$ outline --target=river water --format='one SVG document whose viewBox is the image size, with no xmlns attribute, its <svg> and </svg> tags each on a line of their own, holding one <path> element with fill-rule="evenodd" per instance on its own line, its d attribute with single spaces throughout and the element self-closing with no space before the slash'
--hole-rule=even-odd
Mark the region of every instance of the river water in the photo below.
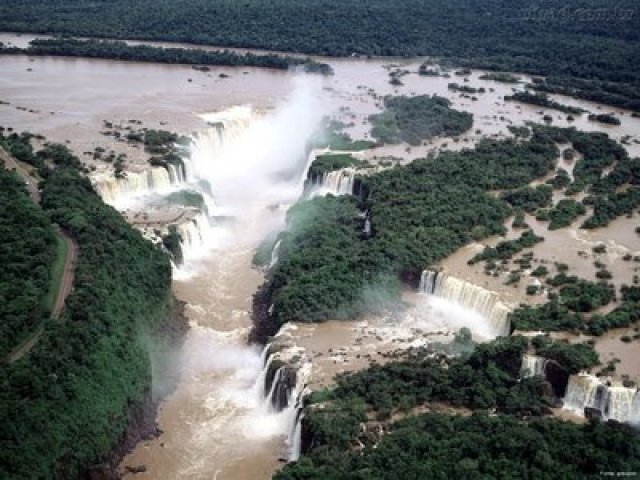
<svg viewBox="0 0 640 480">
<path fill-rule="evenodd" d="M 198 72 L 187 66 L 46 57 L 0 56 L 0 107 L 0 125 L 42 134 L 51 140 L 67 143 L 79 155 L 100 146 L 126 155 L 132 164 L 146 165 L 146 156 L 138 149 L 101 134 L 104 119 L 113 122 L 140 121 L 144 127 L 165 129 L 189 135 L 208 127 L 201 114 L 221 111 L 239 105 L 250 105 L 268 120 L 246 137 L 243 143 L 203 174 L 212 182 L 216 204 L 226 212 L 233 211 L 233 220 L 215 227 L 209 240 L 174 277 L 175 294 L 187 303 L 187 314 L 192 326 L 180 355 L 181 380 L 177 390 L 161 404 L 157 422 L 164 433 L 156 439 L 142 443 L 124 459 L 122 467 L 144 465 L 148 470 L 134 477 L 144 479 L 267 479 L 277 469 L 286 447 L 280 420 L 263 409 L 254 383 L 262 367 L 259 349 L 247 345 L 252 295 L 263 280 L 263 273 L 251 267 L 252 253 L 264 235 L 284 227 L 284 208 L 272 208 L 294 202 L 304 171 L 304 144 L 322 115 L 327 114 L 352 125 L 347 129 L 354 138 L 367 138 L 369 129 L 368 115 L 380 111 L 384 94 L 438 94 L 451 98 L 454 107 L 474 113 L 474 128 L 457 140 L 435 140 L 416 148 L 405 145 L 379 147 L 365 153 L 371 159 L 397 155 L 407 161 L 442 148 L 461 148 L 472 145 L 480 136 L 507 136 L 507 126 L 542 120 L 542 109 L 502 100 L 515 86 L 478 79 L 483 72 L 473 71 L 467 84 L 488 89 L 474 101 L 447 90 L 448 82 L 465 83 L 461 77 L 420 77 L 416 73 L 420 60 L 329 60 L 336 74 L 328 78 L 307 77 L 301 82 L 294 73 L 254 68 L 213 68 L 208 72 Z M 375 319 L 367 319 L 362 323 L 329 323 L 298 328 L 299 342 L 316 359 L 316 387 L 326 386 L 334 373 L 364 366 L 381 351 L 374 346 L 384 343 L 387 350 L 409 344 L 415 339 L 415 325 L 404 325 L 404 336 Z M 539 245 L 538 257 L 575 264 L 575 272 L 591 278 L 593 258 L 577 259 L 576 249 L 590 249 L 591 241 L 612 240 L 629 250 L 639 249 L 631 220 L 619 219 L 610 228 L 587 234 L 569 229 L 542 233 L 549 239 Z M 473 246 L 455 253 L 442 264 L 456 275 L 499 292 L 514 304 L 524 298 L 522 292 L 465 265 Z M 585 114 L 572 123 L 579 129 L 605 131 L 618 140 L 627 134 L 638 140 L 640 121 L 628 113 L 582 101 L 554 96 L 558 101 L 590 110 L 624 112 L 619 128 L 588 122 Z M 609 268 L 628 282 L 632 267 L 611 256 Z M 413 72 L 402 77 L 403 87 L 389 84 L 389 71 L 397 67 Z M 29 36 L 0 33 L 0 41 L 23 45 Z M 272 180 L 280 170 L 296 173 L 285 182 Z M 567 126 L 565 115 L 550 111 L 556 125 Z M 640 155 L 640 144 L 632 143 L 628 148 L 633 155 Z M 528 217 L 527 221 L 538 230 L 544 228 Z M 421 303 L 411 293 L 406 300 Z M 616 347 L 608 340 L 607 351 Z"/>
</svg>

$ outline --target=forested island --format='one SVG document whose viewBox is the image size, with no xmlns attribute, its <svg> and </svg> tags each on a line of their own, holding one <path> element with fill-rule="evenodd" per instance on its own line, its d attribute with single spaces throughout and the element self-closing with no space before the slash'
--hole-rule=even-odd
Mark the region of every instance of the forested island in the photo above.
<svg viewBox="0 0 640 480">
<path fill-rule="evenodd" d="M 186 326 L 180 318 L 180 307 L 171 294 L 171 269 L 169 257 L 128 224 L 117 211 L 103 203 L 84 174 L 79 170 L 80 162 L 65 146 L 51 144 L 36 152 L 30 143 L 31 135 L 0 136 L 0 146 L 20 160 L 32 165 L 39 176 L 42 199 L 40 205 L 31 204 L 15 174 L 0 168 L 3 195 L 11 194 L 11 209 L 2 208 L 2 245 L 15 245 L 11 251 L 4 251 L 5 267 L 21 262 L 34 268 L 21 272 L 13 285 L 3 282 L 3 289 L 18 287 L 25 281 L 32 288 L 25 288 L 2 308 L 8 311 L 13 336 L 3 334 L 3 350 L 14 347 L 22 333 L 44 321 L 44 330 L 27 355 L 0 365 L 0 380 L 3 386 L 0 419 L 3 425 L 3 447 L 0 453 L 0 475 L 4 478 L 74 478 L 89 468 L 109 470 L 125 444 L 153 431 L 154 403 L 151 390 L 151 359 L 158 360 L 171 342 L 179 341 Z M 45 309 L 40 308 L 51 260 L 53 231 L 50 222 L 58 225 L 79 245 L 73 292 L 68 296 L 61 318 L 49 319 Z M 25 240 L 16 243 L 16 231 Z M 13 267 L 7 271 L 15 276 Z"/>
<path fill-rule="evenodd" d="M 510 2 L 480 2 L 476 0 L 456 0 L 445 5 L 435 0 L 407 0 L 400 5 L 380 0 L 366 2 L 330 0 L 326 2 L 298 1 L 271 2 L 255 0 L 239 4 L 230 0 L 207 4 L 194 0 L 175 3 L 168 0 L 118 0 L 103 4 L 88 4 L 81 0 L 29 1 L 8 0 L 0 8 L 0 28 L 8 31 L 67 34 L 88 37 L 176 41 L 232 47 L 244 47 L 335 56 L 365 55 L 405 57 L 427 55 L 453 61 L 462 66 L 508 72 L 520 72 L 551 77 L 538 87 L 548 92 L 567 94 L 640 111 L 640 72 L 632 66 L 640 64 L 639 42 L 640 19 L 633 0 L 626 0 L 613 5 L 604 0 L 589 0 L 578 6 L 536 6 L 525 0 Z M 611 17 L 610 21 L 571 21 L 603 12 Z M 287 29 L 281 28 L 282 18 L 287 19 Z"/>
<path fill-rule="evenodd" d="M 5 275 L 0 283 L 1 478 L 99 478 L 140 473 L 156 478 L 274 475 L 277 480 L 436 478 L 590 478 L 609 472 L 640 472 L 638 369 L 633 364 L 640 335 L 640 257 L 633 242 L 639 238 L 640 164 L 636 118 L 640 111 L 640 22 L 634 1 L 589 0 L 560 8 L 518 0 L 294 1 L 46 0 L 7 0 L 0 5 L 0 30 L 49 34 L 24 48 L 0 44 L 0 58 L 16 77 L 0 103 L 8 119 L 0 131 L 0 161 L 0 251 Z M 52 304 L 59 287 L 63 236 L 78 247 L 71 288 L 56 311 Z M 231 75 L 211 71 L 214 66 L 264 68 Z M 80 64 L 89 79 L 98 71 L 101 82 L 72 82 Z M 154 40 L 195 43 L 184 48 L 138 44 Z M 555 97 L 557 93 L 635 111 L 631 112 Z M 85 62 L 41 56 L 113 59 L 131 63 Z M 585 20 L 585 11 L 616 13 L 606 21 Z M 28 123 L 57 141 L 20 131 Z M 224 50 L 235 47 L 262 49 L 263 53 Z M 138 65 L 134 62 L 158 62 L 176 67 Z M 187 324 L 195 325 L 183 347 Z"/>
<path fill-rule="evenodd" d="M 583 222 L 582 228 L 596 228 L 640 206 L 640 166 L 637 159 L 631 159 L 620 145 L 603 134 L 533 125 L 526 140 L 482 140 L 475 148 L 455 152 L 445 151 L 434 157 L 416 160 L 410 164 L 357 178 L 359 196 L 315 198 L 298 204 L 288 212 L 288 229 L 280 235 L 280 262 L 268 275 L 264 291 L 274 306 L 273 325 L 280 325 L 289 321 L 319 321 L 331 318 L 351 318 L 365 312 L 370 302 L 363 290 L 398 292 L 397 278 L 414 285 L 424 268 L 437 262 L 468 242 L 504 232 L 503 222 L 515 209 L 536 210 L 549 203 L 552 187 L 528 187 L 531 181 L 544 175 L 552 169 L 559 154 L 556 143 L 570 143 L 582 156 L 574 168 L 574 182 L 566 187 L 568 191 L 588 189 L 589 195 L 580 203 L 568 200 L 561 202 L 549 212 L 550 229 L 560 228 L 585 211 L 583 204 L 593 206 L 593 214 Z M 524 233 L 519 241 L 506 241 L 476 257 L 473 262 L 506 258 L 545 239 Z M 498 199 L 488 193 L 495 190 L 505 190 Z M 364 232 L 365 216 L 370 222 L 370 233 Z M 324 168 L 325 160 L 322 156 L 318 165 L 309 169 Z M 613 170 L 604 176 L 604 169 L 613 165 Z"/>
<path fill-rule="evenodd" d="M 89 39 L 85 40 L 61 37 L 50 39 L 36 39 L 30 42 L 29 48 L 23 48 L 4 46 L 0 45 L 0 54 L 22 54 L 38 56 L 60 56 L 94 58 L 100 58 L 118 60 L 206 66 L 225 66 L 232 67 L 245 66 L 284 69 L 299 67 L 305 72 L 312 73 L 331 74 L 331 67 L 324 63 L 319 63 L 312 60 L 289 56 L 270 54 L 237 53 L 228 50 L 214 51 L 207 51 L 199 49 L 175 48 L 165 48 L 146 45 L 130 45 L 123 41 L 114 41 Z"/>
<path fill-rule="evenodd" d="M 405 142 L 411 145 L 418 145 L 424 140 L 428 140 L 437 136 L 457 136 L 470 129 L 473 123 L 473 114 L 452 109 L 450 100 L 443 97 L 422 95 L 409 97 L 402 96 L 396 97 L 388 97 L 384 99 L 385 110 L 381 113 L 370 116 L 370 121 L 372 125 L 371 136 L 383 143 L 398 143 Z"/>
<path fill-rule="evenodd" d="M 503 232 L 503 220 L 512 212 L 507 203 L 488 194 L 489 190 L 522 187 L 551 169 L 558 154 L 557 148 L 546 133 L 534 133 L 529 141 L 519 142 L 511 139 L 502 141 L 482 140 L 475 149 L 458 152 L 442 152 L 439 156 L 414 161 L 409 165 L 394 168 L 359 178 L 361 198 L 328 196 L 299 203 L 289 211 L 287 230 L 281 234 L 280 260 L 277 266 L 269 272 L 265 289 L 275 306 L 273 320 L 278 326 L 288 321 L 316 321 L 331 318 L 351 318 L 364 311 L 370 303 L 360 292 L 368 290 L 398 292 L 397 277 L 417 280 L 424 268 L 443 258 L 467 242 Z M 371 223 L 371 234 L 363 233 L 364 220 L 358 211 L 365 211 Z"/>
</svg>

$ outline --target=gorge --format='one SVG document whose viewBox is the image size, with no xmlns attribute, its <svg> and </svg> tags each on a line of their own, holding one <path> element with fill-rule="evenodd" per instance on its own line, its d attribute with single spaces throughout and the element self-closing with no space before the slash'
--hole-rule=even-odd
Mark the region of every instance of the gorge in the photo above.
<svg viewBox="0 0 640 480">
<path fill-rule="evenodd" d="M 511 319 L 519 304 L 541 305 L 567 286 L 550 285 L 575 275 L 595 281 L 593 272 L 612 271 L 617 298 L 594 315 L 619 307 L 621 285 L 632 285 L 637 271 L 637 207 L 629 195 L 630 217 L 609 208 L 612 225 L 586 231 L 578 227 L 613 183 L 614 194 L 636 191 L 634 157 L 640 153 L 640 120 L 624 109 L 615 111 L 622 125 L 589 124 L 586 118 L 569 119 L 552 112 L 555 127 L 543 126 L 542 108 L 503 99 L 526 86 L 480 78 L 487 72 L 472 70 L 463 77 L 485 91 L 474 100 L 449 90 L 450 78 L 420 75 L 424 59 L 326 59 L 336 74 L 332 77 L 305 76 L 300 72 L 224 66 L 201 71 L 190 67 L 43 57 L 0 57 L 6 70 L 0 116 L 5 137 L 27 129 L 45 137 L 31 139 L 37 149 L 52 141 L 67 145 L 87 171 L 83 180 L 59 178 L 61 191 L 77 183 L 100 194 L 105 211 L 134 227 L 118 234 L 137 245 L 139 258 L 155 262 L 152 268 L 140 270 L 110 227 L 90 211 L 69 216 L 62 199 L 55 217 L 72 228 L 96 224 L 113 246 L 105 249 L 136 273 L 108 281 L 124 304 L 136 293 L 135 317 L 157 319 L 173 293 L 180 301 L 190 327 L 179 344 L 153 359 L 146 374 L 139 358 L 116 365 L 152 384 L 152 392 L 164 392 L 157 416 L 158 436 L 142 440 L 123 457 L 118 472 L 126 478 L 155 479 L 185 478 L 246 479 L 265 478 L 307 468 L 322 479 L 323 461 L 336 457 L 335 468 L 356 469 L 392 443 L 397 421 L 428 425 L 437 433 L 459 431 L 506 428 L 518 440 L 540 435 L 547 427 L 577 445 L 610 438 L 602 466 L 633 464 L 635 452 L 618 437 L 635 438 L 611 421 L 638 424 L 636 325 L 611 330 L 606 338 L 562 331 L 556 340 L 563 345 L 593 341 L 605 369 L 605 352 L 628 351 L 617 371 L 596 372 L 596 364 L 567 375 L 566 391 L 550 400 L 544 379 L 552 361 L 564 369 L 570 361 L 560 355 L 550 359 L 526 342 L 537 332 L 515 331 Z M 584 203 L 587 213 L 552 233 L 534 210 L 522 216 L 544 241 L 493 262 L 505 268 L 466 263 L 475 253 L 522 235 L 512 222 L 519 209 L 501 194 L 553 179 L 564 165 L 571 173 L 571 187 L 578 189 L 587 145 L 609 160 L 604 140 L 596 135 L 567 139 L 572 128 L 604 133 L 630 155 L 595 167 L 598 178 L 572 198 Z M 474 125 L 461 133 L 396 144 L 370 141 L 371 116 L 384 113 L 384 96 L 410 97 L 419 95 L 444 97 Z M 180 159 L 159 166 L 141 146 L 103 134 L 106 122 L 143 129 L 175 132 L 189 141 L 176 146 Z M 109 161 L 91 156 L 96 148 L 127 156 L 121 172 Z M 592 112 L 604 106 L 559 95 L 554 99 Z M 525 293 L 535 270 L 543 265 L 548 273 L 536 278 L 536 295 Z M 584 426 L 585 409 L 604 420 L 590 431 Z M 550 458 L 528 458 L 522 463 L 546 471 Z M 565 187 L 554 189 L 549 210 L 570 194 Z M 156 339 L 142 336 L 133 349 L 153 349 Z M 401 85 L 389 83 L 389 72 L 406 69 Z M 103 458 L 83 450 L 82 464 L 94 464 Z M 255 326 L 266 325 L 269 334 L 254 343 Z M 570 169 L 562 155 L 573 147 L 577 151 Z M 76 308 L 91 303 L 96 291 L 79 298 Z M 105 416 L 82 420 L 102 426 Z M 592 251 L 606 238 L 605 253 Z M 128 342 L 113 347 L 123 356 Z M 99 277 L 109 279 L 108 262 Z M 145 288 L 126 293 L 132 283 Z M 548 443 L 554 461 L 557 444 Z M 572 424 L 556 420 L 565 413 Z M 522 280 L 507 284 L 512 273 Z M 339 125 L 327 129 L 327 118 Z"/>
</svg>

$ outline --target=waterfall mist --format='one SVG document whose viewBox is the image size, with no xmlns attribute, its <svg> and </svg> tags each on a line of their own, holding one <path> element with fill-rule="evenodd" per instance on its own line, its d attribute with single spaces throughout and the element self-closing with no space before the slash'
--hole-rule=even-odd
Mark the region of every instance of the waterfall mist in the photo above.
<svg viewBox="0 0 640 480">
<path fill-rule="evenodd" d="M 206 198 L 207 211 L 176 226 L 180 235 L 184 263 L 175 269 L 176 290 L 187 301 L 191 327 L 180 356 L 181 385 L 176 395 L 188 399 L 190 414 L 174 444 L 189 458 L 182 475 L 188 476 L 192 469 L 203 468 L 203 456 L 211 456 L 220 467 L 244 455 L 254 455 L 265 450 L 267 444 L 281 445 L 282 457 L 291 458 L 290 450 L 297 448 L 299 398 L 304 386 L 304 375 L 282 370 L 269 372 L 268 353 L 245 344 L 250 326 L 251 297 L 261 280 L 260 274 L 250 268 L 253 251 L 264 238 L 284 227 L 285 210 L 301 196 L 310 158 L 309 140 L 327 112 L 321 100 L 321 85 L 318 79 L 305 77 L 292 80 L 291 95 L 271 110 L 261 111 L 247 105 L 200 115 L 210 126 L 193 135 L 190 156 L 185 160 L 186 186 L 197 186 Z M 182 417 L 180 409 L 172 415 Z"/>
<path fill-rule="evenodd" d="M 277 207 L 294 203 L 301 194 L 308 164 L 308 143 L 326 111 L 320 99 L 320 83 L 316 78 L 295 78 L 292 93 L 281 105 L 266 113 L 259 113 L 248 107 L 201 116 L 213 126 L 208 131 L 195 137 L 191 157 L 191 164 L 194 176 L 209 183 L 220 212 L 232 216 L 242 224 L 242 234 L 233 239 L 254 246 L 271 230 L 281 225 L 283 215 Z M 223 127 L 225 133 L 220 137 L 219 125 Z M 244 122 L 236 120 L 233 116 L 243 118 Z"/>
<path fill-rule="evenodd" d="M 406 328 L 417 329 L 426 332 L 456 332 L 465 327 L 469 329 L 476 341 L 487 341 L 495 338 L 496 332 L 488 319 L 478 312 L 447 299 L 431 295 L 419 295 L 415 302 L 415 306 L 407 311 L 402 320 L 401 325 Z"/>
</svg>

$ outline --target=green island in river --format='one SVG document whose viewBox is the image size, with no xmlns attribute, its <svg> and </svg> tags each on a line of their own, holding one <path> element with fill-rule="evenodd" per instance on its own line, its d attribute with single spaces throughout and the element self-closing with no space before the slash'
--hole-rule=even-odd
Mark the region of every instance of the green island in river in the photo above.
<svg viewBox="0 0 640 480">
<path fill-rule="evenodd" d="M 3 267 L 0 283 L 0 479 L 225 479 L 586 478 L 640 473 L 640 45 L 640 13 L 634 1 L 512 2 L 485 0 L 324 1 L 132 0 L 5 0 L 0 7 L 0 254 Z"/>
</svg>

